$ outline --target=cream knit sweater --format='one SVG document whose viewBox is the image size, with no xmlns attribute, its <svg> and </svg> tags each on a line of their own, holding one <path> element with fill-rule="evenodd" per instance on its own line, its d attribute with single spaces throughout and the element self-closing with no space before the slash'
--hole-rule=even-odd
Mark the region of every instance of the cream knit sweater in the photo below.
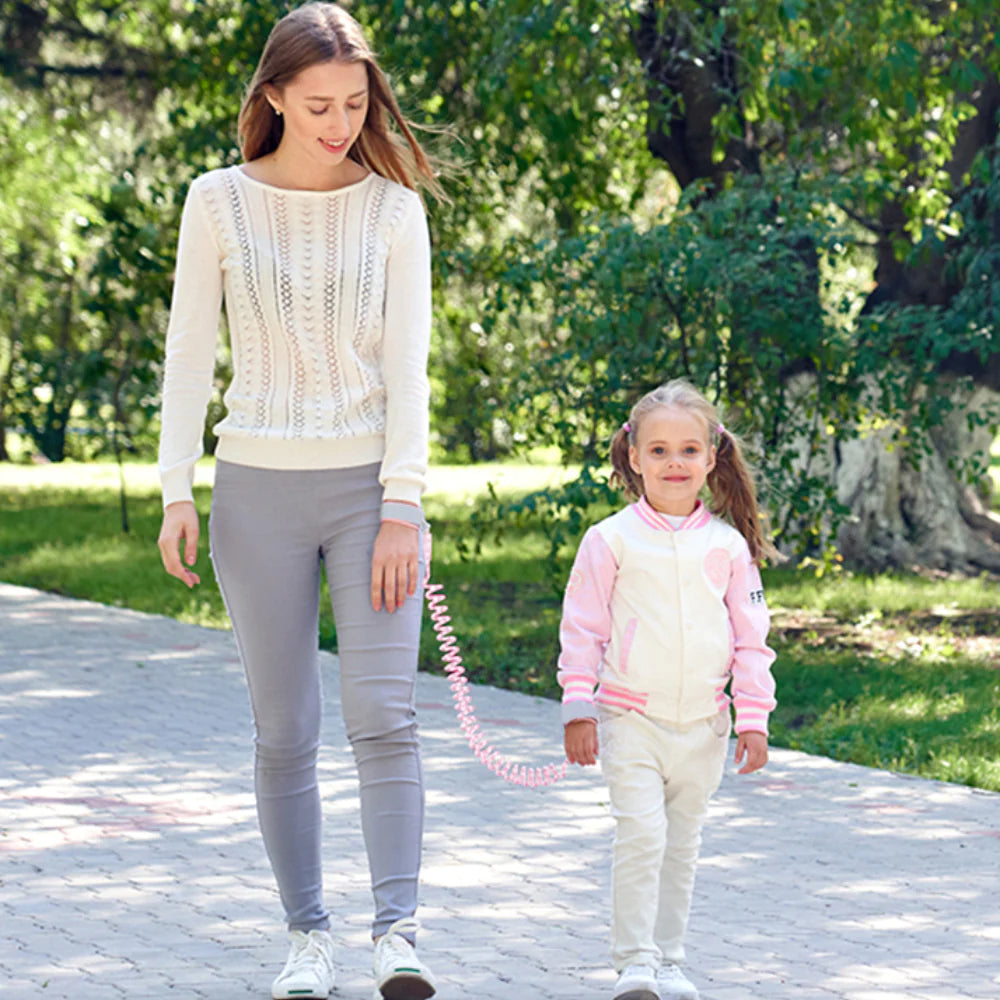
<svg viewBox="0 0 1000 1000">
<path fill-rule="evenodd" d="M 431 315 L 429 238 L 423 206 L 415 192 L 373 173 L 360 182 L 332 191 L 283 190 L 254 180 L 235 166 L 203 174 L 191 186 L 182 215 L 172 305 L 167 335 L 159 464 L 164 504 L 190 499 L 194 467 L 202 452 L 202 428 L 212 388 L 220 309 L 224 297 L 235 371 L 224 397 L 228 415 L 213 428 L 219 439 L 216 457 L 233 463 L 273 469 L 322 469 L 380 462 L 384 498 L 419 502 L 426 475 L 429 389 L 426 371 Z"/>
</svg>

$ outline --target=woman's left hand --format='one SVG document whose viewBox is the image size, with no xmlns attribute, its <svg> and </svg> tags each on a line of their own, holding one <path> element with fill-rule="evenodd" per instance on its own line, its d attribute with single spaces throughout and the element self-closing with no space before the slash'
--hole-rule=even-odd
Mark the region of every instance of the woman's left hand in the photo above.
<svg viewBox="0 0 1000 1000">
<path fill-rule="evenodd" d="M 375 541 L 371 569 L 371 597 L 373 609 L 377 611 L 381 610 L 384 596 L 385 609 L 391 613 L 402 605 L 407 597 L 415 594 L 418 584 L 420 531 L 414 526 L 383 520 Z"/>
</svg>

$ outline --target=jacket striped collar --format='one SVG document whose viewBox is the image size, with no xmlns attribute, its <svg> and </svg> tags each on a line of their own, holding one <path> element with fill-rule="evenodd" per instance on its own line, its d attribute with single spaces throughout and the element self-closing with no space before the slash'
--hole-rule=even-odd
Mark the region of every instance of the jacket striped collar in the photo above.
<svg viewBox="0 0 1000 1000">
<path fill-rule="evenodd" d="M 701 500 L 697 500 L 695 509 L 676 530 L 666 516 L 655 510 L 643 496 L 631 507 L 643 522 L 653 529 L 670 531 L 696 529 L 704 527 L 710 522 L 712 516 L 710 512 Z"/>
</svg>

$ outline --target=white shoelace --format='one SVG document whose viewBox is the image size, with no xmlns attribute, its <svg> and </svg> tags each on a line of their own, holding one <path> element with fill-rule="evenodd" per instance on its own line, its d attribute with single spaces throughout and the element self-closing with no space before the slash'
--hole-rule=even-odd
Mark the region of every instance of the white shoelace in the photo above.
<svg viewBox="0 0 1000 1000">
<path fill-rule="evenodd" d="M 386 934 L 386 938 L 391 940 L 398 935 L 409 933 L 416 934 L 420 927 L 419 921 L 414 917 L 406 917 L 398 920 L 389 928 Z"/>
<path fill-rule="evenodd" d="M 295 950 L 289 957 L 286 967 L 286 973 L 297 972 L 312 965 L 318 958 L 328 969 L 332 968 L 331 957 L 318 936 L 310 933 L 295 941 Z"/>
<path fill-rule="evenodd" d="M 413 947 L 403 935 L 407 933 L 416 934 L 420 926 L 419 921 L 414 917 L 398 919 L 388 930 L 380 942 L 381 949 L 389 950 L 396 957 L 408 960 L 412 960 L 414 953 Z"/>
</svg>

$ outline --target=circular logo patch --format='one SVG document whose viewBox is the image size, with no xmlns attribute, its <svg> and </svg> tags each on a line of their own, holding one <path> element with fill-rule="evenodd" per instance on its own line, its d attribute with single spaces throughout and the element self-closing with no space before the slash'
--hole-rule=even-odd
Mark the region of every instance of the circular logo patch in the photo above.
<svg viewBox="0 0 1000 1000">
<path fill-rule="evenodd" d="M 705 576 L 713 588 L 723 590 L 728 583 L 730 572 L 731 559 L 729 554 L 725 549 L 717 548 L 710 551 L 706 556 L 704 566 Z"/>
</svg>

